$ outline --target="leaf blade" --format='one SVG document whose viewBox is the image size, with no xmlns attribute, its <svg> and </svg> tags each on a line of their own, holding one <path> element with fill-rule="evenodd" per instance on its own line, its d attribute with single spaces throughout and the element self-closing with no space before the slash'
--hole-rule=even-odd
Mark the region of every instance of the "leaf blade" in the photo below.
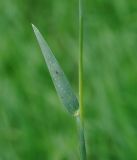
<svg viewBox="0 0 137 160">
<path fill-rule="evenodd" d="M 78 114 L 79 106 L 78 100 L 77 99 L 73 91 L 71 86 L 64 73 L 58 62 L 52 52 L 47 43 L 44 39 L 43 37 L 37 28 L 32 24 L 32 27 L 34 31 L 36 37 L 40 47 L 45 60 L 49 71 L 54 85 L 58 95 L 60 99 L 70 114 L 74 115 Z"/>
</svg>

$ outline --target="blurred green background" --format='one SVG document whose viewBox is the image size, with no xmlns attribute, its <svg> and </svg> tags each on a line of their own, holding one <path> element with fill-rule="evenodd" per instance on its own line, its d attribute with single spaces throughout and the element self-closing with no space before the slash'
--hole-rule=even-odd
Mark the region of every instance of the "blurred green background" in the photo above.
<svg viewBox="0 0 137 160">
<path fill-rule="evenodd" d="M 76 127 L 74 119 L 65 111 L 57 96 L 42 55 L 31 27 L 30 23 L 34 23 L 40 30 L 48 42 L 65 72 L 73 87 L 78 94 L 78 0 L 14 0 L 1 0 L 0 3 L 0 160 L 75 160 L 79 159 L 78 143 Z M 85 74 L 84 83 L 85 125 L 88 160 L 137 160 L 137 52 L 137 0 L 85 0 L 84 9 L 84 76 Z"/>
</svg>

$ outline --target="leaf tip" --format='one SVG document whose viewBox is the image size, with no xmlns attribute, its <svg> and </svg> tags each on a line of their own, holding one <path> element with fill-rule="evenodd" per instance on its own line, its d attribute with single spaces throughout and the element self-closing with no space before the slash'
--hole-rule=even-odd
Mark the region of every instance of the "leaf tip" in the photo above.
<svg viewBox="0 0 137 160">
<path fill-rule="evenodd" d="M 31 25 L 34 31 L 36 30 L 36 26 L 35 28 L 34 24 L 31 23 Z"/>
<path fill-rule="evenodd" d="M 36 34 L 37 29 L 38 30 L 35 26 L 34 24 L 31 24 L 34 31 Z"/>
</svg>

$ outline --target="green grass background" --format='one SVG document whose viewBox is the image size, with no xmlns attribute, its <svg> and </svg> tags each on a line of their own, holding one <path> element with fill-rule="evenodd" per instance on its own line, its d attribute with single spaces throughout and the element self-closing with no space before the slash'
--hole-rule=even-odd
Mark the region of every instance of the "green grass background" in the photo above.
<svg viewBox="0 0 137 160">
<path fill-rule="evenodd" d="M 76 93 L 78 93 L 78 4 L 77 0 L 38 0 L 1 0 L 0 3 L 0 160 L 79 160 L 78 143 L 75 121 L 65 110 L 58 98 L 55 91 L 44 60 L 33 33 L 30 23 L 34 23 L 40 30 L 48 42 L 70 81 Z M 137 0 L 85 0 L 84 9 L 84 76 L 84 96 L 86 140 L 87 148 L 88 160 L 137 160 Z"/>
</svg>

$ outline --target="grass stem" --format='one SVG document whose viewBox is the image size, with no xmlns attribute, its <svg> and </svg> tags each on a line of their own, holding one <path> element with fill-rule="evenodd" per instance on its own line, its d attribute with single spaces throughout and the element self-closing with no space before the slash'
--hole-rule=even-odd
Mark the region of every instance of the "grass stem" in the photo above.
<svg viewBox="0 0 137 160">
<path fill-rule="evenodd" d="M 82 1 L 84 0 L 79 0 L 79 102 L 80 110 L 80 114 L 81 115 L 77 116 L 77 123 L 79 136 L 80 146 L 80 158 L 81 160 L 85 160 L 87 159 L 86 152 L 85 140 L 84 133 L 84 125 L 83 108 L 83 14 L 82 5 L 83 7 Z"/>
<path fill-rule="evenodd" d="M 85 141 L 84 132 L 84 128 L 82 122 L 81 124 L 81 120 L 80 116 L 78 116 L 76 117 L 77 125 L 78 132 L 79 138 L 79 142 L 80 156 L 80 160 L 87 160 L 86 151 Z"/>
<path fill-rule="evenodd" d="M 79 95 L 80 111 L 80 117 L 83 124 L 83 20 L 82 5 L 82 0 L 79 0 Z"/>
</svg>

